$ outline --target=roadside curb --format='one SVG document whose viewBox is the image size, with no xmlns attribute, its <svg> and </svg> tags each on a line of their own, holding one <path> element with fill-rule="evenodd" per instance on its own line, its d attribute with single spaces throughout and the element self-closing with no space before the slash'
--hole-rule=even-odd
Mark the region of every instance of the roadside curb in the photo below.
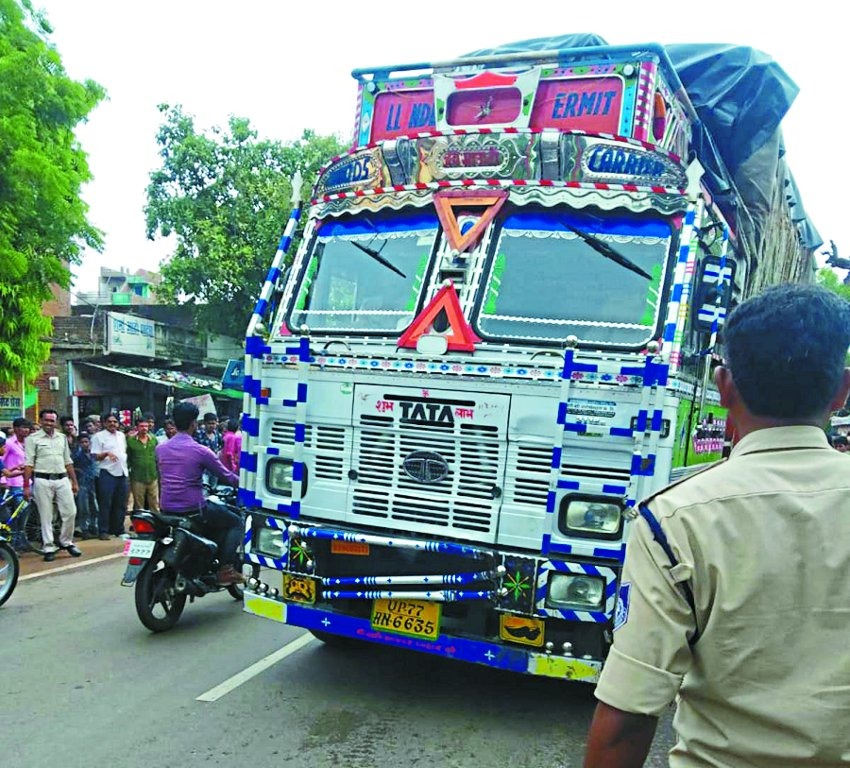
<svg viewBox="0 0 850 768">
<path fill-rule="evenodd" d="M 55 575 L 97 564 L 123 557 L 123 552 L 119 552 L 61 566 L 24 575 L 19 578 L 19 582 L 22 582 Z"/>
</svg>

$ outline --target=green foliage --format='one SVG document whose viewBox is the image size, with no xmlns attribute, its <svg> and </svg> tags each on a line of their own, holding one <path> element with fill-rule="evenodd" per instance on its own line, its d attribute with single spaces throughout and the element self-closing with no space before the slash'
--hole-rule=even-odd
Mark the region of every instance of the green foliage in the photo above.
<svg viewBox="0 0 850 768">
<path fill-rule="evenodd" d="M 816 283 L 828 289 L 844 299 L 850 302 L 850 285 L 846 285 L 840 281 L 836 273 L 831 268 L 825 267 L 818 270 L 816 277 Z"/>
<path fill-rule="evenodd" d="M 322 165 L 344 149 L 336 137 L 322 137 L 306 130 L 299 140 L 285 144 L 259 138 L 247 119 L 231 117 L 226 129 L 216 128 L 205 134 L 196 130 L 193 119 L 178 106 L 161 105 L 160 110 L 166 117 L 157 134 L 162 166 L 151 174 L 145 211 L 148 238 L 175 236 L 175 250 L 161 269 L 163 281 L 157 293 L 170 302 L 193 302 L 196 322 L 200 330 L 242 337 L 291 209 L 291 178 L 298 169 L 309 186 Z M 298 243 L 292 243 L 290 257 Z"/>
<path fill-rule="evenodd" d="M 82 246 L 101 247 L 101 233 L 87 221 L 87 206 L 80 198 L 80 188 L 91 176 L 85 154 L 74 136 L 74 129 L 104 97 L 104 90 L 93 81 L 77 82 L 66 76 L 60 57 L 47 38 L 51 30 L 44 16 L 34 11 L 29 0 L 0 0 L 0 273 L 4 282 L 0 286 L 0 389 L 20 379 L 21 374 L 32 380 L 49 353 L 49 346 L 41 338 L 52 330 L 50 320 L 41 315 L 41 302 L 51 299 L 50 284 L 70 285 L 69 264 L 78 262 Z"/>
<path fill-rule="evenodd" d="M 845 300 L 850 302 L 850 286 L 840 282 L 836 273 L 831 268 L 825 267 L 818 270 L 816 274 L 816 283 L 832 291 Z M 850 350 L 846 357 L 846 365 L 850 368 Z"/>
</svg>

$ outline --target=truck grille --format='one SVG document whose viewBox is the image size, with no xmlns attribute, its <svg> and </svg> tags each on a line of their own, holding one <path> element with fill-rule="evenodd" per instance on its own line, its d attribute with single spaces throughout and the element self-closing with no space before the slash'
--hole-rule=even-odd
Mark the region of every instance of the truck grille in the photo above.
<svg viewBox="0 0 850 768">
<path fill-rule="evenodd" d="M 505 498 L 517 504 L 538 506 L 545 509 L 550 480 L 552 448 L 538 445 L 527 445 L 512 442 L 509 448 L 505 489 Z M 560 477 L 567 480 L 579 481 L 587 493 L 600 493 L 604 484 L 628 486 L 630 479 L 629 461 L 632 454 L 621 451 L 617 454 L 606 452 L 598 458 L 598 463 L 575 463 L 575 453 L 565 448 L 562 454 Z M 584 459 L 595 458 L 589 453 L 581 453 Z"/>
<path fill-rule="evenodd" d="M 313 472 L 315 477 L 333 480 L 342 480 L 344 476 L 344 461 L 346 453 L 346 429 L 341 427 L 318 426 L 308 425 L 305 428 L 305 450 L 313 455 Z M 269 440 L 271 444 L 285 446 L 291 449 L 294 444 L 294 423 L 277 420 L 271 423 Z"/>
<path fill-rule="evenodd" d="M 401 423 L 396 426 L 392 417 L 362 414 L 356 431 L 354 452 L 357 462 L 358 479 L 355 485 L 352 511 L 354 515 L 399 523 L 420 532 L 448 533 L 454 529 L 476 540 L 492 540 L 495 536 L 500 490 L 500 479 L 505 458 L 504 443 L 496 426 L 463 423 L 452 425 Z M 449 465 L 449 475 L 438 483 L 424 484 L 411 479 L 402 469 L 404 458 L 416 451 L 431 451 L 439 454 Z"/>
</svg>

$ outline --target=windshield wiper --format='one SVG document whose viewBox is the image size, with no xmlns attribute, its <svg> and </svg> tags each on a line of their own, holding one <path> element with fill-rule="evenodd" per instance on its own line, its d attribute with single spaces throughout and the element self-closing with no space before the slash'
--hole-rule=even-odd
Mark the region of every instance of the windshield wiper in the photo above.
<svg viewBox="0 0 850 768">
<path fill-rule="evenodd" d="M 596 237 L 567 223 L 560 221 L 559 223 L 567 229 L 575 234 L 579 237 L 592 248 L 603 256 L 636 273 L 647 279 L 651 280 L 652 276 L 628 258 L 620 253 L 607 243 Z"/>
<path fill-rule="evenodd" d="M 380 254 L 380 252 L 368 246 L 363 245 L 350 239 L 348 242 L 386 267 L 397 274 L 406 279 L 406 275 Z"/>
</svg>

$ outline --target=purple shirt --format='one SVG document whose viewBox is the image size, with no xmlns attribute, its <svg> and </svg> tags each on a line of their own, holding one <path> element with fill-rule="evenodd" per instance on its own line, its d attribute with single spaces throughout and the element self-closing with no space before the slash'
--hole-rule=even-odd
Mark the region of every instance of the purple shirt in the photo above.
<svg viewBox="0 0 850 768">
<path fill-rule="evenodd" d="M 210 449 L 194 441 L 192 437 L 184 432 L 179 432 L 174 437 L 156 446 L 156 458 L 159 471 L 159 478 L 161 494 L 160 506 L 164 513 L 183 513 L 197 511 L 205 505 L 203 490 L 203 470 L 215 475 L 234 487 L 238 484 L 238 476 L 226 469 Z"/>
<path fill-rule="evenodd" d="M 19 441 L 16 435 L 13 435 L 6 440 L 5 447 L 5 451 L 0 461 L 5 469 L 10 470 L 17 469 L 25 464 L 25 451 L 24 444 Z M 19 475 L 14 477 L 4 477 L 0 483 L 1 484 L 11 488 L 22 488 L 23 484 L 23 475 Z"/>
</svg>

